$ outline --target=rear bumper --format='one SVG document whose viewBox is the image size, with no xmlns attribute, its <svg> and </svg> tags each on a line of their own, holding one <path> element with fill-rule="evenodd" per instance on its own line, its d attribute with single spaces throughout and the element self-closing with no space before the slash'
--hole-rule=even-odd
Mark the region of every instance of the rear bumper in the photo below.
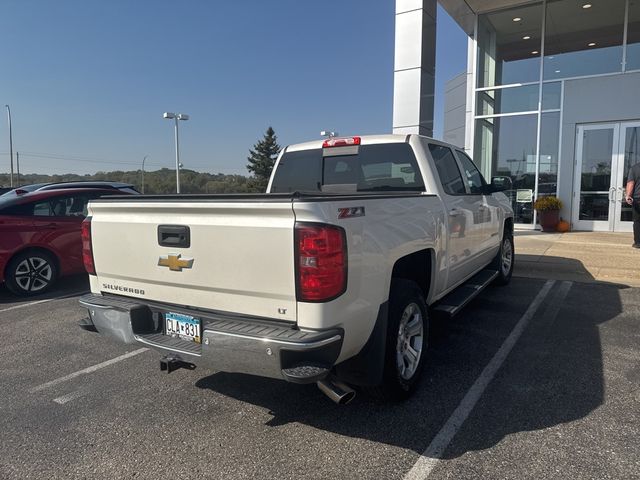
<svg viewBox="0 0 640 480">
<path fill-rule="evenodd" d="M 317 331 L 296 329 L 289 325 L 257 319 L 208 312 L 194 311 L 167 305 L 143 303 L 136 299 L 88 294 L 80 298 L 80 303 L 88 309 L 90 320 L 99 333 L 110 336 L 128 344 L 141 343 L 181 361 L 204 366 L 226 372 L 244 373 L 285 380 L 296 383 L 309 383 L 318 381 L 328 375 L 339 356 L 344 335 L 342 329 L 332 329 Z M 201 319 L 202 336 L 201 344 L 165 335 L 163 313 L 168 311 L 187 314 Z"/>
</svg>

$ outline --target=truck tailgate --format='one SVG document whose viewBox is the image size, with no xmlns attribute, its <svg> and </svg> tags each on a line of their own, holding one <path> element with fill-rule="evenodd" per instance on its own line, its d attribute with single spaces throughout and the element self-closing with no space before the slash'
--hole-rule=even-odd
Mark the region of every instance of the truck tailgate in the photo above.
<svg viewBox="0 0 640 480">
<path fill-rule="evenodd" d="M 103 292 L 204 309 L 291 321 L 296 321 L 296 293 L 294 263 L 294 228 L 295 220 L 291 201 L 265 202 L 205 202 L 140 201 L 122 202 L 97 201 L 90 204 L 93 252 L 99 289 Z M 158 229 L 160 225 L 189 227 L 190 245 L 178 248 L 159 245 Z"/>
</svg>

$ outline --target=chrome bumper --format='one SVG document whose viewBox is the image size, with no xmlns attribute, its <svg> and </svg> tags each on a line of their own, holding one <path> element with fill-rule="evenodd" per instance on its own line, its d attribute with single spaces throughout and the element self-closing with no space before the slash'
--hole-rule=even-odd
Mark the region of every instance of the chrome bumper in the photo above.
<svg viewBox="0 0 640 480">
<path fill-rule="evenodd" d="M 91 321 L 99 333 L 113 337 L 124 343 L 142 343 L 181 361 L 209 367 L 219 371 L 251 374 L 266 377 L 283 379 L 296 383 L 311 383 L 320 380 L 328 375 L 340 354 L 344 332 L 340 329 L 331 329 L 319 331 L 301 330 L 281 323 L 209 312 L 191 311 L 169 305 L 141 302 L 135 299 L 88 294 L 80 298 L 80 304 L 88 309 Z M 202 335 L 201 344 L 164 335 L 163 313 L 169 311 L 188 314 L 202 320 Z"/>
</svg>

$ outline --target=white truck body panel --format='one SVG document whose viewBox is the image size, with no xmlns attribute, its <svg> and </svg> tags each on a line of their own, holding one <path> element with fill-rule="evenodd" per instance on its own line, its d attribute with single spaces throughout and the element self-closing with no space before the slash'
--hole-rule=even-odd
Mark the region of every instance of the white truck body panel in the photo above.
<svg viewBox="0 0 640 480">
<path fill-rule="evenodd" d="M 356 355 L 362 346 L 362 339 L 370 336 L 378 310 L 388 298 L 391 278 L 390 273 L 398 259 L 419 250 L 432 249 L 438 255 L 442 255 L 444 251 L 436 234 L 441 228 L 444 217 L 440 201 L 435 195 L 417 195 L 405 197 L 321 202 L 296 202 L 294 206 L 297 221 L 330 223 L 344 227 L 348 241 L 349 266 L 348 289 L 342 296 L 330 302 L 322 303 L 298 302 L 298 326 L 307 328 L 321 329 L 334 326 L 344 328 L 345 334 L 340 360 Z M 365 206 L 366 216 L 341 220 L 337 220 L 338 208 Z"/>
<path fill-rule="evenodd" d="M 296 309 L 293 240 L 294 216 L 290 202 L 238 203 L 198 202 L 149 202 L 134 201 L 122 203 L 92 203 L 89 208 L 94 239 L 112 239 L 93 242 L 98 292 L 119 293 L 103 285 L 114 285 L 144 291 L 144 295 L 126 292 L 127 296 L 206 309 L 236 312 L 251 316 L 276 318 L 295 322 Z M 158 245 L 157 227 L 162 224 L 190 225 L 191 233 L 191 247 L 178 249 Z M 158 266 L 159 257 L 174 253 L 194 260 L 193 267 L 177 271 Z"/>
</svg>

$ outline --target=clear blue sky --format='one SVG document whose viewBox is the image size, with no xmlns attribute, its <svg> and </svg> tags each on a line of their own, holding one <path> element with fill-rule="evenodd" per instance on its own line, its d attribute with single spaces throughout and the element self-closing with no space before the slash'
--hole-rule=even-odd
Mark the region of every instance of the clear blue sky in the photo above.
<svg viewBox="0 0 640 480">
<path fill-rule="evenodd" d="M 150 155 L 148 170 L 174 165 L 173 125 L 161 117 L 164 111 L 189 113 L 191 120 L 181 123 L 181 159 L 186 167 L 203 171 L 246 174 L 246 153 L 272 124 L 282 145 L 318 138 L 321 129 L 332 129 L 344 134 L 382 133 L 391 131 L 393 86 L 394 0 L 327 0 L 320 2 L 293 0 L 258 1 L 153 0 L 2 0 L 0 7 L 0 60 L 0 105 L 11 104 L 15 150 L 20 151 L 22 173 L 91 173 L 99 170 L 138 169 L 144 155 Z M 438 38 L 436 136 L 441 132 L 443 83 L 466 68 L 466 36 L 440 8 Z M 0 119 L 0 172 L 8 172 L 8 133 L 4 111 Z"/>
</svg>

